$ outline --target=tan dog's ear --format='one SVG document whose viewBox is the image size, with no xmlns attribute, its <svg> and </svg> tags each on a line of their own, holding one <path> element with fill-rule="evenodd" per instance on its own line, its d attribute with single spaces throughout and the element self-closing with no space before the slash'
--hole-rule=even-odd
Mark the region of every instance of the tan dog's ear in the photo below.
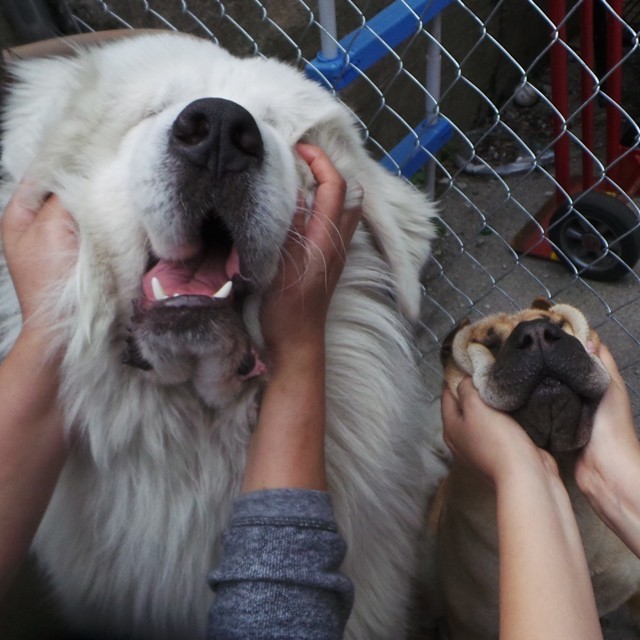
<svg viewBox="0 0 640 640">
<path fill-rule="evenodd" d="M 450 362 L 452 355 L 452 347 L 455 336 L 459 331 L 470 324 L 470 320 L 467 318 L 462 318 L 447 335 L 444 339 L 441 347 L 440 358 L 442 366 L 444 367 Z"/>
<path fill-rule="evenodd" d="M 531 305 L 531 309 L 537 309 L 541 310 L 548 311 L 552 306 L 548 299 L 540 296 L 534 299 Z"/>
</svg>

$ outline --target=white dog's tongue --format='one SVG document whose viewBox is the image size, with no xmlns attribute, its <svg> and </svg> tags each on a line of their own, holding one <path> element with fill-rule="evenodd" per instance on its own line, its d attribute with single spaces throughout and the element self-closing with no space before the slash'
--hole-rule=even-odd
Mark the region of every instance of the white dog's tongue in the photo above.
<svg viewBox="0 0 640 640">
<path fill-rule="evenodd" d="M 237 252 L 234 248 L 226 259 L 215 255 L 201 254 L 186 261 L 167 261 L 161 260 L 148 272 L 143 277 L 143 290 L 146 297 L 150 300 L 156 300 L 177 295 L 200 295 L 223 298 L 228 296 L 231 290 L 231 278 L 239 272 L 239 258 Z"/>
</svg>

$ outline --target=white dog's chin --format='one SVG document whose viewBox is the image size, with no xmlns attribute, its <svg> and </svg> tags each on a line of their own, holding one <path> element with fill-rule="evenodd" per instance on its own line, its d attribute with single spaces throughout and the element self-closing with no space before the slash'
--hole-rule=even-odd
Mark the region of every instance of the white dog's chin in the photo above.
<svg viewBox="0 0 640 640">
<path fill-rule="evenodd" d="M 259 324 L 261 300 L 284 259 L 281 250 L 297 207 L 310 207 L 316 191 L 313 176 L 294 148 L 302 140 L 322 146 L 347 182 L 346 207 L 363 200 L 365 224 L 356 233 L 327 320 L 327 468 L 336 514 L 350 551 L 343 567 L 355 583 L 357 597 L 346 638 L 382 640 L 402 636 L 427 498 L 444 470 L 432 451 L 424 417 L 425 394 L 416 369 L 410 326 L 420 311 L 420 276 L 433 235 L 431 204 L 405 182 L 386 172 L 367 155 L 351 113 L 332 95 L 286 64 L 258 58 L 236 58 L 206 40 L 167 33 L 137 36 L 70 57 L 17 63 L 6 107 L 3 164 L 6 197 L 26 172 L 45 190 L 56 192 L 77 222 L 80 240 L 77 267 L 42 310 L 65 327 L 66 351 L 61 373 L 61 399 L 69 429 L 75 429 L 75 445 L 33 546 L 71 623 L 89 636 L 103 633 L 166 640 L 203 637 L 211 596 L 204 577 L 218 559 L 221 533 L 240 485 L 250 433 L 257 423 L 258 403 L 266 369 Z M 7 353 L 21 326 L 19 307 L 6 269 L 0 269 L 0 354 Z"/>
<path fill-rule="evenodd" d="M 237 253 L 233 250 L 225 260 L 216 255 L 200 252 L 185 261 L 159 261 L 144 275 L 142 285 L 143 295 L 134 301 L 123 358 L 124 363 L 148 372 L 155 381 L 164 385 L 176 385 L 190 382 L 202 400 L 211 408 L 219 408 L 234 401 L 242 392 L 247 382 L 264 374 L 266 369 L 246 328 L 242 314 L 244 298 L 250 288 L 238 269 Z"/>
</svg>

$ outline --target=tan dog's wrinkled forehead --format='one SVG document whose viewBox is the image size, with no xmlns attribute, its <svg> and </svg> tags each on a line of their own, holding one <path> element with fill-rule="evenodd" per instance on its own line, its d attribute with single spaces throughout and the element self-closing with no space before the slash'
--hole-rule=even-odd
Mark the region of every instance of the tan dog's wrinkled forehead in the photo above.
<svg viewBox="0 0 640 640">
<path fill-rule="evenodd" d="M 584 315 L 577 308 L 564 304 L 551 305 L 546 299 L 537 298 L 529 308 L 513 314 L 499 313 L 473 323 L 463 321 L 445 339 L 441 353 L 445 382 L 456 398 L 458 385 L 465 376 L 470 376 L 483 401 L 493 408 L 510 413 L 525 429 L 538 445 L 555 451 L 573 449 L 585 445 L 589 438 L 593 414 L 609 382 L 608 371 L 594 353 L 598 345 L 598 336 L 590 327 Z"/>
</svg>

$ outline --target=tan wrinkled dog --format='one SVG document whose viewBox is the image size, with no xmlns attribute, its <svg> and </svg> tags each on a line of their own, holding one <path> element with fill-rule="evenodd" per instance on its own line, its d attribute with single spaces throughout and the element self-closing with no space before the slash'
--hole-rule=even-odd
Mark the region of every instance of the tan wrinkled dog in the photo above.
<svg viewBox="0 0 640 640">
<path fill-rule="evenodd" d="M 472 324 L 464 321 L 452 331 L 443 344 L 442 353 L 445 381 L 456 397 L 458 385 L 465 375 L 470 375 L 484 402 L 496 409 L 510 413 L 523 427 L 535 443 L 554 454 L 573 505 L 587 556 L 600 616 L 610 612 L 640 593 L 640 560 L 600 521 L 578 489 L 573 474 L 573 452 L 586 444 L 590 437 L 593 415 L 609 383 L 609 374 L 599 359 L 585 350 L 588 340 L 598 344 L 598 338 L 579 309 L 564 304 L 550 305 L 545 299 L 536 299 L 530 308 L 515 314 L 496 314 Z M 450 640 L 498 638 L 498 544 L 495 494 L 489 484 L 481 483 L 466 469 L 454 464 L 441 492 L 438 509 L 438 550 L 439 572 Z"/>
</svg>

